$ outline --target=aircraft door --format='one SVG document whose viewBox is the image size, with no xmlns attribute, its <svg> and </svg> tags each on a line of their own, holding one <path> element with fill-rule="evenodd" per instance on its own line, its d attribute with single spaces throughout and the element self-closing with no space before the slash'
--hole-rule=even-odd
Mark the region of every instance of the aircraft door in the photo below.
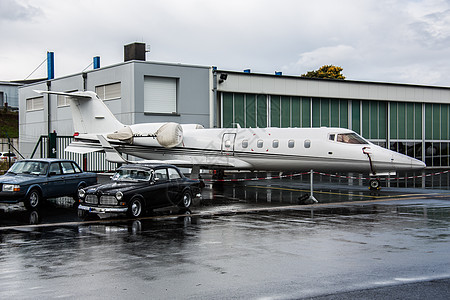
<svg viewBox="0 0 450 300">
<path fill-rule="evenodd" d="M 234 155 L 234 149 L 235 143 L 236 133 L 224 133 L 222 139 L 222 155 L 230 155 L 230 156 Z"/>
</svg>

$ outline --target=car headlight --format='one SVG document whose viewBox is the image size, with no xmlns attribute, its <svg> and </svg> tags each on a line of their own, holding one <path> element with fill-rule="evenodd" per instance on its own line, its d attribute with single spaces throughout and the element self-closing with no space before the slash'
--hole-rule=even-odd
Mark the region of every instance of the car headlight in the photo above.
<svg viewBox="0 0 450 300">
<path fill-rule="evenodd" d="M 83 189 L 79 189 L 78 191 L 78 195 L 80 199 L 84 199 L 84 198 L 86 194 L 85 190 Z"/>
<path fill-rule="evenodd" d="M 115 196 L 118 201 L 122 200 L 123 196 L 123 193 L 120 191 L 118 191 L 115 195 Z"/>
<path fill-rule="evenodd" d="M 16 192 L 20 191 L 20 185 L 8 184 L 3 184 L 2 191 L 11 192 Z"/>
</svg>

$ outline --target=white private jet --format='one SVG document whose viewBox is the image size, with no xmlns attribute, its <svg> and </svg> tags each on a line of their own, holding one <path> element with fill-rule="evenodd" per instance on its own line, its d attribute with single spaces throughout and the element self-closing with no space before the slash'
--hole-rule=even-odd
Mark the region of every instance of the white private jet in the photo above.
<svg viewBox="0 0 450 300">
<path fill-rule="evenodd" d="M 372 176 L 386 175 L 398 171 L 410 171 L 423 169 L 427 166 L 421 161 L 373 144 L 349 129 L 337 128 L 242 128 L 219 128 L 207 129 L 197 124 L 159 123 L 149 123 L 126 125 L 119 122 L 103 102 L 93 91 L 67 93 L 47 91 L 35 91 L 41 93 L 69 96 L 73 119 L 75 141 L 67 147 L 66 151 L 78 153 L 87 153 L 97 151 L 105 151 L 107 161 L 122 163 L 128 162 L 119 153 L 123 153 L 153 161 L 158 161 L 196 169 L 229 169 L 275 171 L 307 171 L 312 170 L 324 172 L 353 172 L 368 173 Z M 380 182 L 376 180 L 370 183 L 375 187 Z"/>
</svg>

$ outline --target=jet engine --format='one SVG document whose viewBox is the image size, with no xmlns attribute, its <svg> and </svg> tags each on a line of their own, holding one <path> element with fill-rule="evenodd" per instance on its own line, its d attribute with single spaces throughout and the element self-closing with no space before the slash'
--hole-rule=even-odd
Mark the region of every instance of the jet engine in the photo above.
<svg viewBox="0 0 450 300">
<path fill-rule="evenodd" d="M 131 144 L 133 144 L 133 132 L 129 126 L 126 126 L 113 133 L 107 135 L 107 138 L 110 139 L 117 140 Z"/>
<path fill-rule="evenodd" d="M 115 132 L 107 135 L 108 139 L 118 140 L 130 144 L 138 144 L 160 146 L 167 148 L 172 148 L 179 145 L 183 139 L 183 129 L 181 125 L 177 123 L 170 122 L 168 123 L 163 123 L 137 124 L 129 126 L 126 126 Z M 157 143 L 153 142 L 156 138 Z M 145 140 L 141 138 L 146 138 Z M 148 133 L 153 132 L 155 133 Z"/>
<path fill-rule="evenodd" d="M 159 128 L 155 134 L 157 140 L 160 145 L 166 148 L 172 148 L 179 145 L 182 142 L 183 138 L 183 130 L 180 124 L 170 122 L 172 123 L 167 123 L 163 125 Z"/>
</svg>

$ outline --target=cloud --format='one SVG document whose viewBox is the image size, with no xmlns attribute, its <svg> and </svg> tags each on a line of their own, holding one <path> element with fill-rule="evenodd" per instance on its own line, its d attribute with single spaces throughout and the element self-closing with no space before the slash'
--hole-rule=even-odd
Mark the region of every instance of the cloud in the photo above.
<svg viewBox="0 0 450 300">
<path fill-rule="evenodd" d="M 413 37 L 427 47 L 438 47 L 440 48 L 445 47 L 445 48 L 449 47 L 450 37 L 450 9 L 440 12 L 436 12 L 422 16 L 416 21 L 410 24 L 409 26 L 412 32 Z"/>
<path fill-rule="evenodd" d="M 292 0 L 273 1 L 269 0 L 224 1 L 214 0 L 132 0 L 125 10 L 122 0 L 93 0 L 89 1 L 69 0 L 60 1 L 50 0 L 0 0 L 0 34 L 2 38 L 0 45 L 0 80 L 24 78 L 46 58 L 46 51 L 55 51 L 57 77 L 79 72 L 92 62 L 92 56 L 100 55 L 103 67 L 121 62 L 123 58 L 123 45 L 136 41 L 145 42 L 152 47 L 147 59 L 153 61 L 217 66 L 222 69 L 239 70 L 250 68 L 254 72 L 272 74 L 276 70 L 289 75 L 302 74 L 326 64 L 338 65 L 344 68 L 343 72 L 347 79 L 449 85 L 450 79 L 448 53 L 450 45 L 450 2 L 446 0 L 364 0 L 322 0 L 318 1 Z"/>
<path fill-rule="evenodd" d="M 303 69 L 307 69 L 308 70 L 312 68 L 317 69 L 323 65 L 327 65 L 331 64 L 335 65 L 339 65 L 345 62 L 353 59 L 357 59 L 357 52 L 355 48 L 351 46 L 347 45 L 338 45 L 336 46 L 321 47 L 312 51 L 303 53 L 300 54 L 300 57 L 296 63 L 296 65 Z"/>
<path fill-rule="evenodd" d="M 30 5 L 24 5 L 20 3 L 16 0 L 0 0 L 0 21 L 27 21 L 27 19 L 31 19 L 42 13 L 40 9 Z"/>
<path fill-rule="evenodd" d="M 409 65 L 397 70 L 396 72 L 400 81 L 413 83 L 420 79 L 420 83 L 428 85 L 432 85 L 436 82 L 443 81 L 444 79 L 442 75 L 445 70 L 437 66 L 425 66 L 417 64 Z M 423 75 L 426 74 L 426 76 Z"/>
</svg>

